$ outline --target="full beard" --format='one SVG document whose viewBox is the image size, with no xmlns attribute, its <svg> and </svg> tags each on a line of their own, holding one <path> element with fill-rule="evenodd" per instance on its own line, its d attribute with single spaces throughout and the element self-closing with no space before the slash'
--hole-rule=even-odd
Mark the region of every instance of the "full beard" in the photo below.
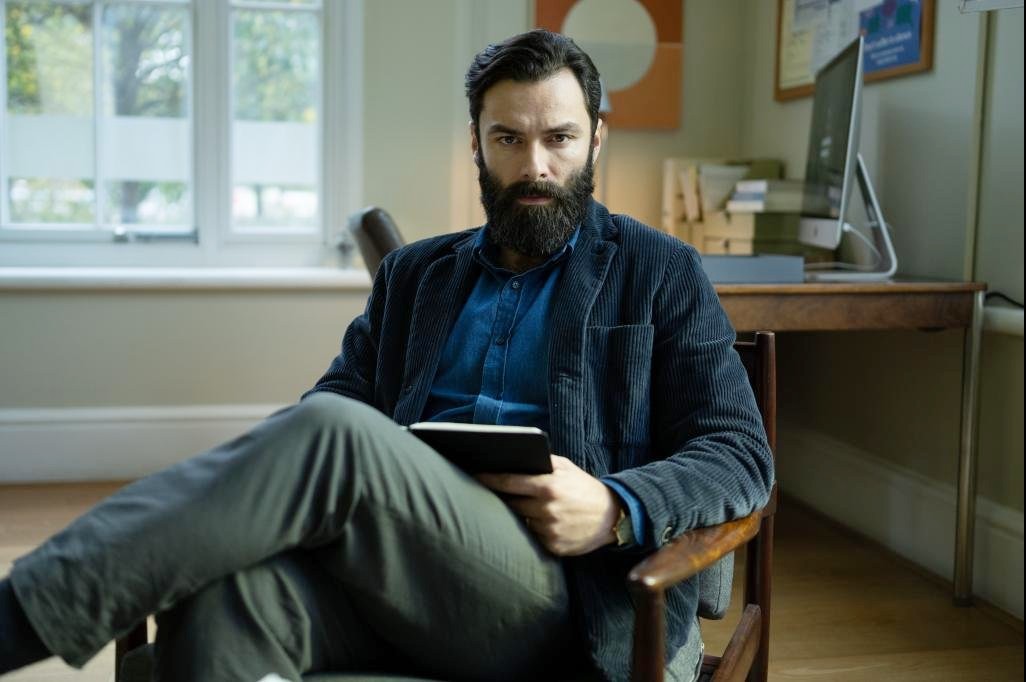
<svg viewBox="0 0 1026 682">
<path fill-rule="evenodd" d="M 594 171 L 590 153 L 584 167 L 572 174 L 564 187 L 548 181 L 517 182 L 505 187 L 489 171 L 479 156 L 477 161 L 482 202 L 488 221 L 486 229 L 487 238 L 494 245 L 507 248 L 528 257 L 547 257 L 564 247 L 583 219 L 594 188 Z M 543 205 L 522 205 L 516 199 L 528 196 L 550 197 L 552 201 Z"/>
</svg>

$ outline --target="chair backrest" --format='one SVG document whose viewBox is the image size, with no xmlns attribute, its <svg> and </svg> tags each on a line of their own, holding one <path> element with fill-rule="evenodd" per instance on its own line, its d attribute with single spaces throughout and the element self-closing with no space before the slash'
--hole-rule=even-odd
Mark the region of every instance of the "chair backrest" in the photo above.
<svg viewBox="0 0 1026 682">
<path fill-rule="evenodd" d="M 775 350 L 775 338 L 773 332 L 755 332 L 753 339 L 736 341 L 734 347 L 744 366 L 759 409 L 771 448 L 775 450 L 776 399 Z M 698 614 L 701 618 L 718 620 L 724 617 L 730 605 L 734 568 L 734 556 L 732 552 L 709 568 L 699 574 Z"/>
<path fill-rule="evenodd" d="M 751 681 L 764 682 L 768 676 L 768 662 L 769 648 L 774 518 L 777 505 L 778 489 L 774 483 L 769 501 L 763 510 L 759 533 L 746 545 L 746 558 L 744 599 L 745 605 L 756 604 L 762 613 L 758 649 L 747 678 Z M 752 341 L 736 341 L 735 347 L 746 369 L 763 421 L 771 451 L 776 453 L 776 378 L 775 335 L 771 332 L 756 332 Z"/>
<path fill-rule="evenodd" d="M 355 239 L 368 271 L 373 278 L 383 258 L 390 252 L 404 245 L 405 242 L 394 221 L 386 211 L 377 207 L 368 207 L 350 216 L 348 226 Z"/>
<path fill-rule="evenodd" d="M 775 335 L 771 332 L 755 332 L 753 340 L 738 340 L 734 346 L 744 365 L 760 411 L 771 449 L 776 450 L 776 384 Z"/>
</svg>

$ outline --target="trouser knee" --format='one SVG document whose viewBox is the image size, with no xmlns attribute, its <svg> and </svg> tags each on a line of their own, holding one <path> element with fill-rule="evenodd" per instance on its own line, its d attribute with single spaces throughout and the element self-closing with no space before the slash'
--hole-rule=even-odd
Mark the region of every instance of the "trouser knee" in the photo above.
<svg viewBox="0 0 1026 682">
<path fill-rule="evenodd" d="M 393 422 L 371 406 L 356 400 L 330 392 L 317 392 L 307 397 L 292 408 L 287 416 L 287 420 L 290 427 L 310 436 L 349 439 L 365 437 L 384 427 L 394 426 Z"/>
</svg>

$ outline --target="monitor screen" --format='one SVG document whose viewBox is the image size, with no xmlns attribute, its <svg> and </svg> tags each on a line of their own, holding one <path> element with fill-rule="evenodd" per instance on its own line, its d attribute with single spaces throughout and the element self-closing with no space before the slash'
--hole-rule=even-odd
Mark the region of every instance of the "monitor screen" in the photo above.
<svg viewBox="0 0 1026 682">
<path fill-rule="evenodd" d="M 817 73 L 807 156 L 802 214 L 811 224 L 818 223 L 822 231 L 812 242 L 828 248 L 835 248 L 840 240 L 845 213 L 854 182 L 855 157 L 858 151 L 858 115 L 860 106 L 862 43 L 861 36 L 845 48 Z M 835 221 L 837 225 L 831 225 L 828 221 Z"/>
</svg>

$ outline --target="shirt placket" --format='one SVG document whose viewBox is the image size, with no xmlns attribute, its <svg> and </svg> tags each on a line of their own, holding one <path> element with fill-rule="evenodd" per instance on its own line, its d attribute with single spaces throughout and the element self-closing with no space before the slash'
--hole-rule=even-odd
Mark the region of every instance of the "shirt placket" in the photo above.
<svg viewBox="0 0 1026 682">
<path fill-rule="evenodd" d="M 519 277 L 511 277 L 503 285 L 497 300 L 496 312 L 490 334 L 488 350 L 484 360 L 482 372 L 481 391 L 475 406 L 473 421 L 479 423 L 500 424 L 506 368 L 510 353 L 511 339 L 523 290 L 523 280 Z"/>
</svg>

